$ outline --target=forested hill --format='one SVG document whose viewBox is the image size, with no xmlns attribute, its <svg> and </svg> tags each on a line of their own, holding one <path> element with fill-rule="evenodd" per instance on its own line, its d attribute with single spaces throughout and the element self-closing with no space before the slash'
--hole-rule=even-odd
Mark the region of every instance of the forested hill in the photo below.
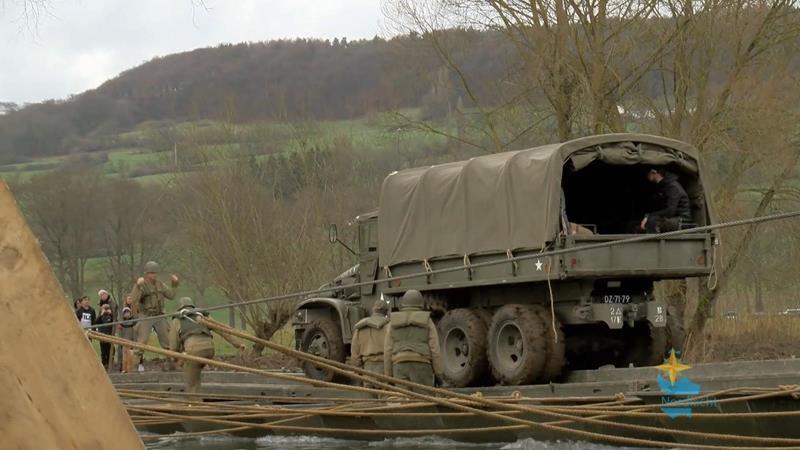
<svg viewBox="0 0 800 450">
<path fill-rule="evenodd" d="M 0 117 L 0 163 L 18 161 L 37 156 L 104 150 L 101 137 L 132 129 L 142 122 L 156 120 L 176 121 L 206 119 L 242 122 L 253 120 L 309 120 L 346 119 L 389 109 L 419 106 L 437 95 L 437 83 L 452 83 L 452 75 L 445 75 L 444 64 L 420 36 L 405 36 L 386 40 L 378 38 L 357 41 L 304 39 L 222 45 L 157 58 L 124 72 L 95 89 L 61 101 L 52 101 L 31 105 Z M 494 64 L 502 53 L 491 35 L 472 31 L 452 31 L 456 38 L 470 50 L 459 55 L 459 63 L 478 86 L 485 85 L 482 81 L 496 76 Z"/>
</svg>

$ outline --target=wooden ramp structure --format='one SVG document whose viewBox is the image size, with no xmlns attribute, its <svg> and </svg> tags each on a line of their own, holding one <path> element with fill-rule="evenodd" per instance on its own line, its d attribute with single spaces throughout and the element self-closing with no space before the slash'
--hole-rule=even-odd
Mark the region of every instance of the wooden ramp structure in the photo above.
<svg viewBox="0 0 800 450">
<path fill-rule="evenodd" d="M 800 449 L 800 359 L 698 365 L 690 378 L 682 375 L 672 382 L 657 372 L 675 370 L 677 358 L 674 353 L 659 367 L 589 370 L 571 374 L 564 384 L 443 389 L 385 376 L 311 354 L 299 352 L 207 319 L 198 319 L 207 326 L 316 365 L 367 385 L 333 383 L 282 371 L 271 371 L 183 354 L 95 332 L 89 333 L 90 338 L 241 373 L 209 372 L 202 393 L 185 393 L 170 373 L 134 374 L 113 377 L 132 419 L 147 440 L 196 438 L 213 434 L 233 434 L 245 437 L 306 435 L 363 440 L 383 440 L 387 438 L 433 436 L 457 441 L 492 443 L 532 438 L 538 441 L 577 440 L 616 445 L 714 450 L 777 448 Z"/>
<path fill-rule="evenodd" d="M 123 450 L 145 448 L 90 343 L 78 325 L 74 313 L 64 299 L 63 289 L 55 278 L 38 242 L 27 225 L 6 183 L 0 181 L 0 385 L 3 393 L 0 397 L 0 434 L 3 448 L 24 449 L 74 449 L 87 450 L 113 448 Z M 35 309 L 44 312 L 35 316 L 30 313 Z"/>
</svg>

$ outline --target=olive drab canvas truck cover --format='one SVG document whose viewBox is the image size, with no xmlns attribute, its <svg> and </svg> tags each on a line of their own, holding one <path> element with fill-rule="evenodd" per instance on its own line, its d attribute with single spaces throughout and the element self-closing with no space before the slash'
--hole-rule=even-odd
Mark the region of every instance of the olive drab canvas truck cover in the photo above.
<svg viewBox="0 0 800 450">
<path fill-rule="evenodd" d="M 666 138 L 640 134 L 609 134 L 595 136 L 523 150 L 506 152 L 474 158 L 464 161 L 411 169 L 393 173 L 385 179 L 380 193 L 379 226 L 379 262 L 385 269 L 401 263 L 424 261 L 437 257 L 470 256 L 478 254 L 540 249 L 557 237 L 559 230 L 562 172 L 566 164 L 569 170 L 578 171 L 597 160 L 614 165 L 670 165 L 697 180 L 685 188 L 695 204 L 703 202 L 702 184 L 697 151 L 689 144 Z"/>
</svg>

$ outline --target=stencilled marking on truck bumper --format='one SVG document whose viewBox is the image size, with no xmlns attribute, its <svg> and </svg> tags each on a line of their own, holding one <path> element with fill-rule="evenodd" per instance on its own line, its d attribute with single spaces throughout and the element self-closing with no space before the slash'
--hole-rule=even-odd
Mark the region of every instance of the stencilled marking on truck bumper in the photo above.
<svg viewBox="0 0 800 450">
<path fill-rule="evenodd" d="M 666 324 L 666 306 L 661 302 L 650 301 L 650 302 L 623 304 L 613 304 L 595 303 L 591 304 L 591 312 L 586 319 L 606 323 L 612 329 L 621 329 L 626 324 L 631 327 L 635 321 L 643 320 L 647 320 L 652 323 L 654 327 L 664 327 Z"/>
<path fill-rule="evenodd" d="M 645 304 L 647 311 L 647 317 L 648 321 L 652 323 L 656 327 L 662 327 L 666 326 L 667 312 L 667 308 L 662 302 L 653 301 Z"/>
</svg>

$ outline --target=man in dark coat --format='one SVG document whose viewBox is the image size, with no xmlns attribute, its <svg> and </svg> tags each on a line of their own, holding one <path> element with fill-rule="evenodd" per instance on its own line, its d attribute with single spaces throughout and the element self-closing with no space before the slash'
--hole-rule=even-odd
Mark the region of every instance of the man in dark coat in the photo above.
<svg viewBox="0 0 800 450">
<path fill-rule="evenodd" d="M 692 222 L 689 198 L 685 190 L 677 180 L 677 176 L 659 167 L 653 167 L 647 173 L 647 178 L 649 182 L 655 185 L 655 191 L 646 206 L 646 213 L 639 225 L 639 230 L 648 233 L 657 233 L 679 230 L 682 223 Z"/>
<path fill-rule="evenodd" d="M 95 324 L 108 324 L 114 322 L 115 320 L 111 306 L 107 303 L 101 305 L 101 314 L 97 318 Z M 106 370 L 110 370 L 110 364 L 112 344 L 105 342 L 100 342 L 101 356 L 101 360 L 103 365 Z M 99 332 L 109 335 L 113 335 L 113 326 L 110 325 L 98 327 Z"/>
<path fill-rule="evenodd" d="M 97 316 L 95 310 L 90 306 L 89 299 L 86 295 L 77 300 L 78 307 L 75 312 L 76 312 L 76 316 L 82 328 L 87 328 L 95 324 Z"/>
</svg>

